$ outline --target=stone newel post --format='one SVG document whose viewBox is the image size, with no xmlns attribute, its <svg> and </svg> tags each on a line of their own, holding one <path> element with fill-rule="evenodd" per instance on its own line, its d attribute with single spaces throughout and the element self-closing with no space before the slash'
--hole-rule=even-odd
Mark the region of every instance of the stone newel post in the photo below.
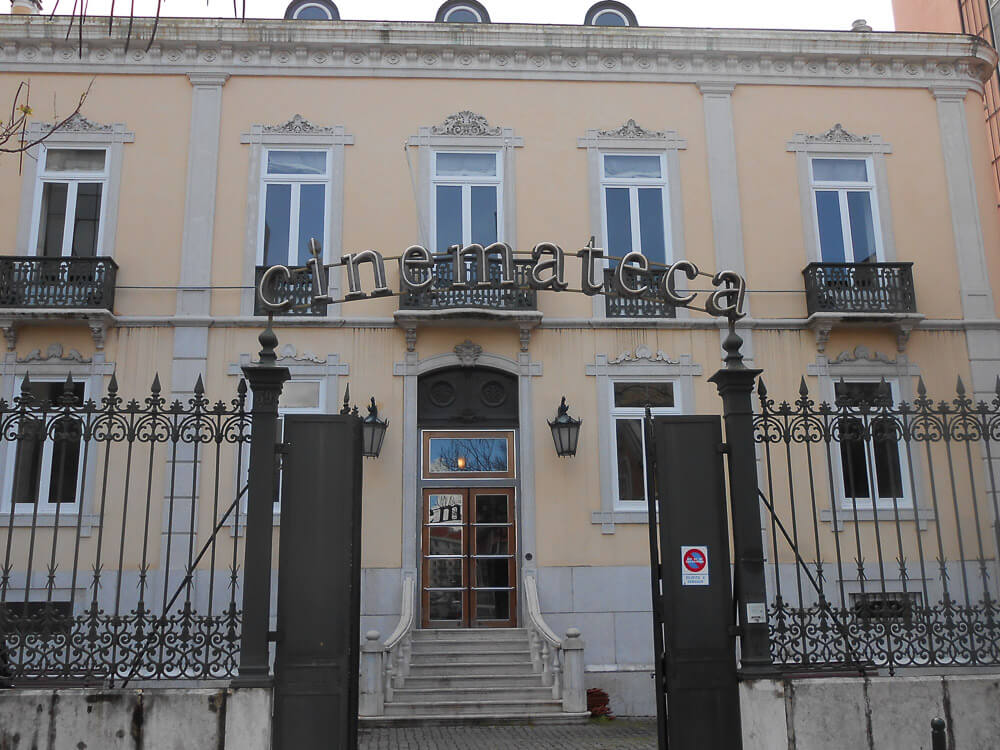
<svg viewBox="0 0 1000 750">
<path fill-rule="evenodd" d="M 381 716 L 384 712 L 383 668 L 383 650 L 379 640 L 381 635 L 375 630 L 369 630 L 365 636 L 366 640 L 361 647 L 359 716 Z"/>
<path fill-rule="evenodd" d="M 580 631 L 575 628 L 569 628 L 566 632 L 566 637 L 561 644 L 564 657 L 563 688 L 563 712 L 578 713 L 586 711 L 587 706 L 586 691 L 584 680 L 584 642 L 580 636 Z"/>
</svg>

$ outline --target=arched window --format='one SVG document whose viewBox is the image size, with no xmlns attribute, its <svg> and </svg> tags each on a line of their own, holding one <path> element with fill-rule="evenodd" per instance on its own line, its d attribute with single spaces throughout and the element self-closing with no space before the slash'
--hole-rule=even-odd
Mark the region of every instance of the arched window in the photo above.
<svg viewBox="0 0 1000 750">
<path fill-rule="evenodd" d="M 611 0 L 604 0 L 593 5 L 587 12 L 584 21 L 585 25 L 612 27 L 638 26 L 635 14 L 627 6 L 622 3 Z"/>
<path fill-rule="evenodd" d="M 335 4 L 327 0 L 292 0 L 285 10 L 285 19 L 304 20 L 317 20 L 321 21 L 340 20 L 339 12 Z"/>
<path fill-rule="evenodd" d="M 490 23 L 490 18 L 485 6 L 473 0 L 449 0 L 440 6 L 435 17 L 435 22 L 470 23 Z"/>
</svg>

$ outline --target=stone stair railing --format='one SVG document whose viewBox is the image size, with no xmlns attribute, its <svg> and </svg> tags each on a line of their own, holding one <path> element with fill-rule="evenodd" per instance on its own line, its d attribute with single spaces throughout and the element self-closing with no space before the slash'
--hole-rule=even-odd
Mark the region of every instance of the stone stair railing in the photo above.
<svg viewBox="0 0 1000 750">
<path fill-rule="evenodd" d="M 384 643 L 379 643 L 380 633 L 375 630 L 368 631 L 361 647 L 359 716 L 383 716 L 385 702 L 392 700 L 394 689 L 401 687 L 404 679 L 409 672 L 412 647 L 412 634 L 415 618 L 415 574 L 408 572 L 403 575 L 401 613 L 397 626 Z"/>
<path fill-rule="evenodd" d="M 560 640 L 545 622 L 541 612 L 538 596 L 535 572 L 526 572 L 524 576 L 524 607 L 532 661 L 536 672 L 540 672 L 545 686 L 551 686 L 553 698 L 562 700 L 564 713 L 578 713 L 586 711 L 587 702 L 584 681 L 584 643 L 577 628 L 567 628 L 565 640 Z"/>
</svg>

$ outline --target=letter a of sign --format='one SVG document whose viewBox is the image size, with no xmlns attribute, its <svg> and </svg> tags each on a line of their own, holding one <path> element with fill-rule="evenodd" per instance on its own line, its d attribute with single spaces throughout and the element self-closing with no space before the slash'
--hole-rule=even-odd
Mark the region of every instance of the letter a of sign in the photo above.
<svg viewBox="0 0 1000 750">
<path fill-rule="evenodd" d="M 552 243 L 543 242 L 537 244 L 532 251 L 533 266 L 530 273 L 530 285 L 535 289 L 550 289 L 556 291 L 561 291 L 568 288 L 568 284 L 565 280 L 564 253 L 560 247 Z M 547 277 L 542 277 L 542 272 L 550 272 Z"/>
</svg>

